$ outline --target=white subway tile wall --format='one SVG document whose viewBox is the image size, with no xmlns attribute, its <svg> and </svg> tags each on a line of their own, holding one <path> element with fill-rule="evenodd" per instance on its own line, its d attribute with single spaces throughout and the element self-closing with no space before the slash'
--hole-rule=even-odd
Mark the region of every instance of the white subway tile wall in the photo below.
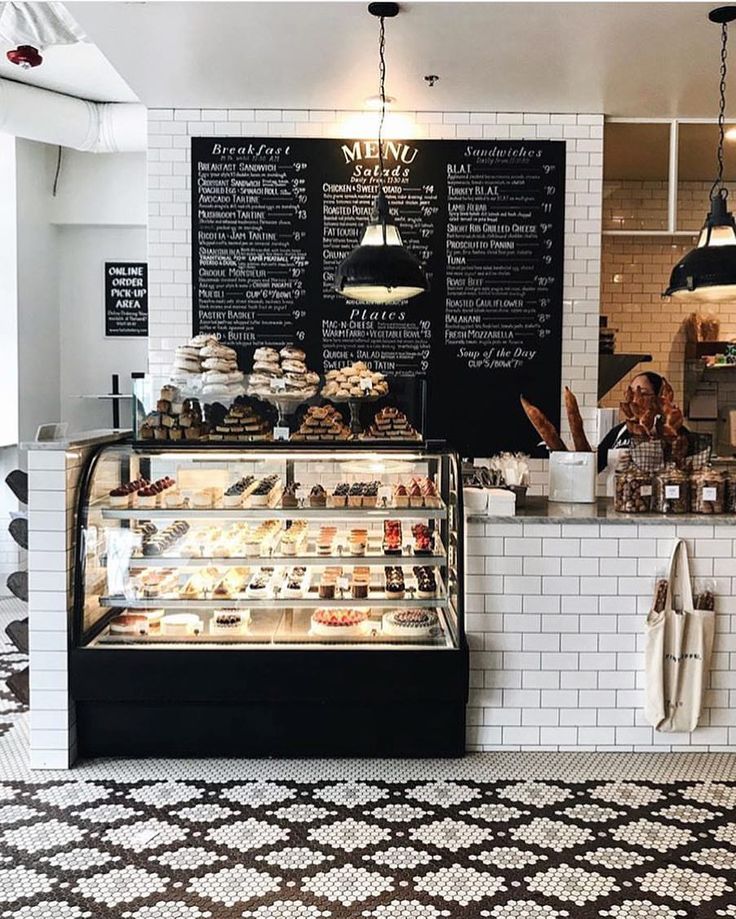
<svg viewBox="0 0 736 919">
<path fill-rule="evenodd" d="M 639 522 L 623 524 L 498 524 L 469 521 L 467 527 L 466 625 L 471 653 L 471 686 L 468 713 L 468 745 L 473 750 L 529 750 L 533 749 L 615 751 L 732 751 L 736 746 L 736 544 L 729 522 L 693 526 Z M 655 578 L 665 573 L 674 537 L 686 538 L 693 566 L 695 590 L 710 586 L 716 591 L 716 634 L 710 679 L 701 726 L 692 734 L 659 734 L 643 720 L 645 618 L 650 608 Z"/>
<path fill-rule="evenodd" d="M 168 372 L 173 349 L 191 336 L 192 316 L 191 258 L 190 147 L 193 136 L 345 136 L 356 112 L 150 109 L 149 116 L 148 183 L 149 217 L 149 372 L 158 375 Z M 563 380 L 577 393 L 587 430 L 594 431 L 597 395 L 602 199 L 603 115 L 594 114 L 427 112 L 398 113 L 413 125 L 416 138 L 555 139 L 567 142 L 564 299 L 562 360 Z M 547 489 L 546 461 L 533 461 L 532 492 L 541 493 Z"/>
<path fill-rule="evenodd" d="M 88 450 L 61 451 L 40 449 L 28 451 L 29 481 L 29 642 L 31 658 L 30 679 L 30 764 L 33 769 L 67 769 L 76 759 L 76 722 L 74 705 L 69 695 L 68 674 L 69 631 L 72 603 L 73 553 L 73 534 L 77 485 L 88 455 Z"/>
</svg>

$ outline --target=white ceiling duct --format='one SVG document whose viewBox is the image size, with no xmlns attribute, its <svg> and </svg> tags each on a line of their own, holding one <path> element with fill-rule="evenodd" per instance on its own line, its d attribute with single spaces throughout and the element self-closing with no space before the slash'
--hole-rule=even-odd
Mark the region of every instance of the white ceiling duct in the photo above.
<svg viewBox="0 0 736 919">
<path fill-rule="evenodd" d="M 15 45 L 30 45 L 39 50 L 54 45 L 66 45 L 86 41 L 86 35 L 60 2 L 5 2 L 0 5 L 0 39 Z"/>
<path fill-rule="evenodd" d="M 94 153 L 136 152 L 145 151 L 147 143 L 147 117 L 144 105 L 129 103 L 96 103 L 34 87 L 23 83 L 0 79 L 0 132 L 41 142 Z"/>
</svg>

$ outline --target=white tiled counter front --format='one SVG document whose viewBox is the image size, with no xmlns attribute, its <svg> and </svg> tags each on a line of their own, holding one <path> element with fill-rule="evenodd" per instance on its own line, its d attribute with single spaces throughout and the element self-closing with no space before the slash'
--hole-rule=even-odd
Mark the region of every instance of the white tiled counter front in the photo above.
<svg viewBox="0 0 736 919">
<path fill-rule="evenodd" d="M 736 528 L 731 517 L 608 517 L 602 505 L 581 518 L 547 516 L 546 501 L 535 499 L 541 506 L 523 518 L 469 518 L 466 522 L 466 625 L 471 655 L 468 748 L 478 750 L 619 750 L 736 751 Z M 687 539 L 696 590 L 710 581 L 716 590 L 716 634 L 706 709 L 694 734 L 658 734 L 643 717 L 643 656 L 645 619 L 651 604 L 655 577 L 665 573 L 674 538 Z M 566 508 L 552 505 L 553 513 L 564 513 Z"/>
</svg>

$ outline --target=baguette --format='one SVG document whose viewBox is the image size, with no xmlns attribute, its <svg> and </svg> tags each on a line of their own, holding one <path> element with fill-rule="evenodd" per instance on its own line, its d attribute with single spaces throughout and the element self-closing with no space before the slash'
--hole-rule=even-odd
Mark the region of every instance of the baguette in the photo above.
<svg viewBox="0 0 736 919">
<path fill-rule="evenodd" d="M 577 400 L 572 391 L 566 385 L 565 390 L 565 404 L 570 430 L 572 435 L 574 448 L 576 452 L 592 452 L 592 448 L 584 432 L 584 427 Z"/>
<path fill-rule="evenodd" d="M 543 412 L 527 400 L 522 396 L 519 397 L 523 408 L 527 416 L 541 438 L 551 452 L 563 451 L 567 451 L 567 448 L 556 429 Z"/>
</svg>

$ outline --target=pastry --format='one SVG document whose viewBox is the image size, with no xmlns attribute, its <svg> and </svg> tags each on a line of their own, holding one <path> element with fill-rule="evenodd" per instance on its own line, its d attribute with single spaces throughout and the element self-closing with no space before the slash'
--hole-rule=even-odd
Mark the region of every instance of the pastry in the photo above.
<svg viewBox="0 0 736 919">
<path fill-rule="evenodd" d="M 307 369 L 305 352 L 293 346 L 287 346 L 279 352 L 272 348 L 257 348 L 254 352 L 254 359 L 248 385 L 248 392 L 258 395 L 281 391 L 301 395 L 305 401 L 316 394 L 319 377 Z"/>
<path fill-rule="evenodd" d="M 404 598 L 405 589 L 405 582 L 402 568 L 395 566 L 388 566 L 384 568 L 385 582 L 384 591 L 386 599 L 395 600 Z"/>
<path fill-rule="evenodd" d="M 522 396 L 519 397 L 523 408 L 527 416 L 537 432 L 551 452 L 567 450 L 566 446 L 560 437 L 556 429 L 543 412 L 527 400 Z"/>
<path fill-rule="evenodd" d="M 328 556 L 333 554 L 333 547 L 336 534 L 336 527 L 327 525 L 320 527 L 319 533 L 316 540 L 317 554 Z"/>
<path fill-rule="evenodd" d="M 387 395 L 389 390 L 388 382 L 383 374 L 371 371 L 366 363 L 359 361 L 336 370 L 332 370 L 327 373 L 325 385 L 320 393 L 326 398 L 338 401 L 344 401 L 348 399 L 365 400 L 374 399 Z"/>
<path fill-rule="evenodd" d="M 283 596 L 290 598 L 300 598 L 304 596 L 307 588 L 307 569 L 302 566 L 297 566 L 289 570 L 285 577 L 283 587 L 281 592 Z"/>
<path fill-rule="evenodd" d="M 404 413 L 391 406 L 385 406 L 377 412 L 371 425 L 362 436 L 365 439 L 408 440 L 420 440 L 421 436 L 413 427 Z"/>
<path fill-rule="evenodd" d="M 356 556 L 361 556 L 366 554 L 368 539 L 368 534 L 367 529 L 361 528 L 355 528 L 350 530 L 348 538 L 348 550 L 351 555 Z"/>
<path fill-rule="evenodd" d="M 577 400 L 575 396 L 569 387 L 565 386 L 564 400 L 571 434 L 575 451 L 580 452 L 592 452 L 592 448 L 585 434 L 584 427 Z"/>
<path fill-rule="evenodd" d="M 409 506 L 409 494 L 405 485 L 400 483 L 394 486 L 393 495 L 393 505 L 398 508 L 404 508 Z"/>
<path fill-rule="evenodd" d="M 349 485 L 346 483 L 339 483 L 334 489 L 331 495 L 327 495 L 327 506 L 332 507 L 346 507 L 349 490 Z"/>
<path fill-rule="evenodd" d="M 383 632 L 388 635 L 416 638 L 427 638 L 433 636 L 439 625 L 438 614 L 432 609 L 403 609 L 387 612 L 383 617 Z"/>
<path fill-rule="evenodd" d="M 408 490 L 409 500 L 409 505 L 412 507 L 424 507 L 424 497 L 422 493 L 421 487 L 418 481 L 415 478 L 411 483 Z"/>
<path fill-rule="evenodd" d="M 245 500 L 246 506 L 255 507 L 265 507 L 272 506 L 272 503 L 280 496 L 280 477 L 276 474 L 271 474 L 261 479 L 247 496 Z"/>
<path fill-rule="evenodd" d="M 366 612 L 354 609 L 317 609 L 311 617 L 311 634 L 340 639 L 346 637 L 360 637 L 369 635 L 371 626 Z"/>
<path fill-rule="evenodd" d="M 129 612 L 117 615 L 110 620 L 109 629 L 111 635 L 118 634 L 136 635 L 147 634 L 149 629 L 149 621 L 145 612 Z"/>
<path fill-rule="evenodd" d="M 431 599 L 437 596 L 437 583 L 435 573 L 433 568 L 426 566 L 414 566 L 413 571 L 417 584 L 417 596 L 421 599 Z"/>
<path fill-rule="evenodd" d="M 144 477 L 141 477 L 128 483 L 122 484 L 113 489 L 109 493 L 109 503 L 110 507 L 129 507 L 133 496 L 137 491 L 150 485 L 150 482 Z"/>
<path fill-rule="evenodd" d="M 228 487 L 223 495 L 223 507 L 230 508 L 242 506 L 244 497 L 256 486 L 256 480 L 254 476 L 248 475 L 239 479 Z"/>
<path fill-rule="evenodd" d="M 400 555 L 402 552 L 402 531 L 401 522 L 397 520 L 384 520 L 383 550 L 386 555 Z"/>
<path fill-rule="evenodd" d="M 309 502 L 311 507 L 326 507 L 326 498 L 327 498 L 325 490 L 320 484 L 315 484 L 310 491 Z"/>
<path fill-rule="evenodd" d="M 199 634 L 203 628 L 203 622 L 197 615 L 188 613 L 166 614 L 161 620 L 161 633 L 165 635 L 180 636 L 186 636 Z"/>
<path fill-rule="evenodd" d="M 144 486 L 137 491 L 135 501 L 137 507 L 142 508 L 156 508 L 159 494 L 175 485 L 175 480 L 167 476 L 163 478 Z"/>
<path fill-rule="evenodd" d="M 236 634 L 246 629 L 250 619 L 250 612 L 246 609 L 223 608 L 214 612 L 210 625 L 210 632 L 216 634 Z"/>
<path fill-rule="evenodd" d="M 341 414 L 334 406 L 327 405 L 323 406 L 310 406 L 307 411 L 298 429 L 291 435 L 291 440 L 318 441 L 338 441 L 350 439 L 352 435 Z"/>
<path fill-rule="evenodd" d="M 414 542 L 413 551 L 415 555 L 432 554 L 432 544 L 433 540 L 431 530 L 424 524 L 416 524 L 412 526 L 412 534 Z"/>
<path fill-rule="evenodd" d="M 296 483 L 292 482 L 285 486 L 282 496 L 282 507 L 287 509 L 292 508 L 297 508 L 299 504 L 297 494 L 298 490 L 301 486 L 300 483 Z"/>
</svg>

